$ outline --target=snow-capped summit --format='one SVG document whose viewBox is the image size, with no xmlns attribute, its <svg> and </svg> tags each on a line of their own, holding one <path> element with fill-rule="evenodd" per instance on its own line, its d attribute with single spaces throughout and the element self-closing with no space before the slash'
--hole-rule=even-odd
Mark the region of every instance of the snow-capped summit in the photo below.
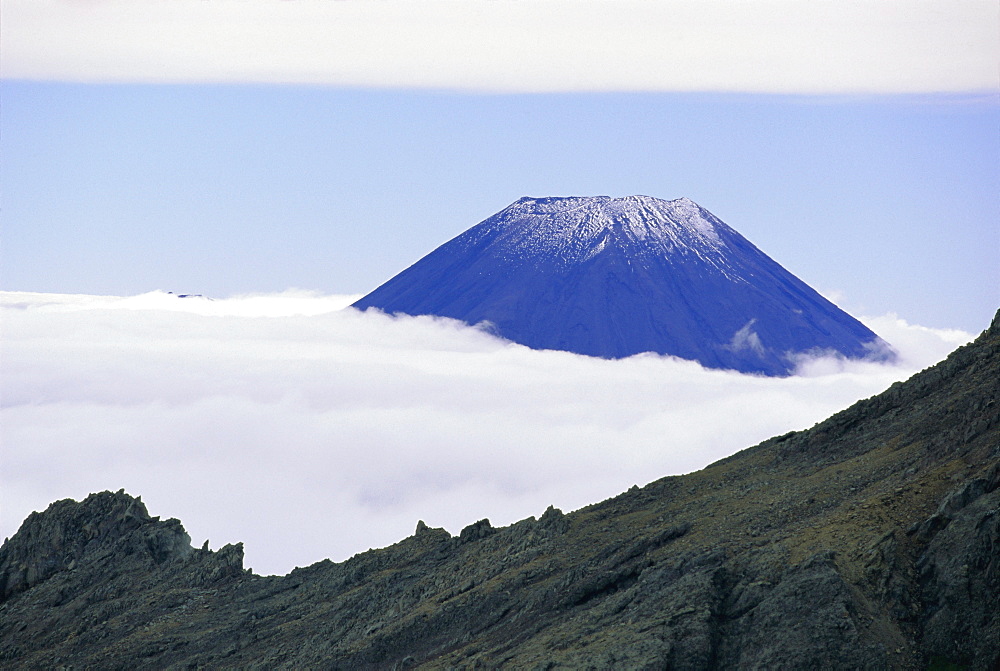
<svg viewBox="0 0 1000 671">
<path fill-rule="evenodd" d="M 602 197 L 522 198 L 435 250 L 354 304 L 359 309 L 374 307 L 392 313 L 441 315 L 472 323 L 489 322 L 500 336 L 536 349 L 556 349 L 615 359 L 643 352 L 668 354 L 701 362 L 704 366 L 777 375 L 789 374 L 802 353 L 832 352 L 848 357 L 889 356 L 890 348 L 876 335 L 777 264 L 718 218 L 688 198 L 667 201 L 646 196 Z"/>
<path fill-rule="evenodd" d="M 639 256 L 661 256 L 676 250 L 718 250 L 723 244 L 715 227 L 725 225 L 687 198 L 666 201 L 646 196 L 633 196 L 622 198 L 597 197 L 542 198 L 522 198 L 486 221 L 492 224 L 479 231 L 479 236 L 495 236 L 498 245 L 507 248 L 515 257 L 557 259 L 567 263 L 580 262 L 598 253 L 609 244 L 629 244 Z"/>
</svg>

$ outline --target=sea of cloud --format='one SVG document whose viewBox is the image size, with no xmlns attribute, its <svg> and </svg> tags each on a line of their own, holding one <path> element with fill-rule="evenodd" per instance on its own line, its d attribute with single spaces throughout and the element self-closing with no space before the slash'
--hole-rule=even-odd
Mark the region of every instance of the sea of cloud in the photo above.
<svg viewBox="0 0 1000 671">
<path fill-rule="evenodd" d="M 542 513 L 549 504 L 569 511 L 670 474 L 690 472 L 770 436 L 807 427 L 939 360 L 973 336 L 965 332 L 927 329 L 890 315 L 863 320 L 901 352 L 895 365 L 825 359 L 804 361 L 797 377 L 767 378 L 704 369 L 695 363 L 647 354 L 613 362 L 561 352 L 529 350 L 455 321 L 428 317 L 396 317 L 344 308 L 356 297 L 290 292 L 215 300 L 156 292 L 128 297 L 0 292 L 3 332 L 0 536 L 11 536 L 25 516 L 59 499 L 85 497 L 89 492 L 122 489 L 142 497 L 153 515 L 181 518 L 196 545 L 244 541 L 248 565 L 260 573 L 279 573 L 329 557 L 335 560 L 412 535 L 418 518 L 454 533 L 486 516 L 497 526 Z"/>
</svg>

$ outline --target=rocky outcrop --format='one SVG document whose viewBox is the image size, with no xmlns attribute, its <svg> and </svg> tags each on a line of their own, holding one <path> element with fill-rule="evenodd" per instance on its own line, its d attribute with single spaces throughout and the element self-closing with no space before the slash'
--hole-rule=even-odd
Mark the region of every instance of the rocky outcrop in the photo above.
<svg viewBox="0 0 1000 671">
<path fill-rule="evenodd" d="M 998 668 L 1000 660 L 1000 405 L 1000 322 L 940 364 L 805 431 L 774 438 L 690 475 L 666 478 L 567 515 L 552 507 L 542 515 L 499 529 L 482 519 L 455 536 L 420 522 L 414 535 L 390 547 L 361 554 L 343 563 L 324 561 L 280 577 L 259 577 L 242 568 L 242 546 L 195 550 L 179 522 L 150 517 L 142 503 L 122 492 L 94 494 L 82 502 L 61 501 L 30 517 L 0 551 L 0 666 L 16 668 L 260 668 L 399 669 L 405 668 L 628 669 Z"/>
<path fill-rule="evenodd" d="M 140 571 L 174 558 L 187 556 L 192 550 L 189 537 L 177 519 L 162 522 L 150 516 L 140 498 L 133 498 L 120 490 L 117 494 L 107 492 L 90 496 L 81 504 L 68 500 L 56 502 L 43 514 L 33 513 L 27 518 L 16 535 L 4 544 L 0 560 L 0 599 L 4 600 L 50 578 L 60 572 L 90 565 L 104 558 L 118 562 L 123 559 Z"/>
<path fill-rule="evenodd" d="M 919 527 L 921 532 L 937 528 L 917 562 L 921 603 L 918 620 L 926 646 L 940 658 L 953 660 L 964 666 L 982 666 L 981 661 L 991 660 L 994 668 L 1000 666 L 1000 543 L 1000 493 L 997 489 L 1000 478 L 1000 468 L 994 464 L 987 477 L 974 479 L 956 489 L 944 500 L 936 513 Z"/>
</svg>

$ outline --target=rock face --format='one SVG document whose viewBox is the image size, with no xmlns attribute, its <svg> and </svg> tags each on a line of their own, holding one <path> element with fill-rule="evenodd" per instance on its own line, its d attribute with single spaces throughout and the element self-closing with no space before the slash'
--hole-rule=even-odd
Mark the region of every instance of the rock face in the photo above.
<svg viewBox="0 0 1000 671">
<path fill-rule="evenodd" d="M 729 226 L 687 198 L 666 201 L 644 196 L 626 197 L 523 198 L 427 255 L 354 304 L 358 309 L 377 308 L 389 313 L 438 315 L 476 324 L 487 321 L 498 335 L 536 349 L 554 349 L 607 358 L 619 358 L 652 351 L 698 361 L 705 366 L 782 376 L 792 372 L 799 354 L 825 352 L 855 358 L 892 356 L 891 348 L 875 334 L 765 255 Z"/>
<path fill-rule="evenodd" d="M 140 501 L 121 492 L 94 494 L 82 502 L 60 501 L 30 518 L 0 549 L 0 668 L 76 668 L 581 669 L 834 669 L 998 668 L 1000 655 L 1000 314 L 987 332 L 940 364 L 807 430 L 774 438 L 689 475 L 666 478 L 567 515 L 555 509 L 501 529 L 482 519 L 455 536 L 420 522 L 414 535 L 388 548 L 366 552 L 340 564 L 324 561 L 282 577 L 260 577 L 242 569 L 242 547 L 193 550 L 179 522 L 150 517 Z"/>
</svg>

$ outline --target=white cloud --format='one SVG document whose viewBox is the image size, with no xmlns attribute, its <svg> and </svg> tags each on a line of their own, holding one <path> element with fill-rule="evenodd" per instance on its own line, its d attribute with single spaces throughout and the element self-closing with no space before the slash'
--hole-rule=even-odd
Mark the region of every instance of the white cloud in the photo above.
<svg viewBox="0 0 1000 671">
<path fill-rule="evenodd" d="M 297 292 L 216 300 L 155 293 L 125 298 L 3 292 L 0 297 L 4 327 L 2 497 L 0 535 L 10 536 L 27 514 L 63 497 L 81 498 L 93 491 L 122 488 L 145 499 L 152 515 L 179 516 L 197 544 L 245 541 L 248 564 L 261 572 L 283 572 L 328 557 L 339 561 L 367 548 L 387 545 L 411 534 L 418 519 L 453 532 L 485 516 L 498 526 L 541 513 L 551 503 L 568 511 L 664 476 L 694 470 L 772 435 L 808 427 L 859 398 L 870 396 L 938 359 L 971 336 L 913 326 L 892 315 L 866 321 L 903 353 L 901 365 L 824 361 L 808 363 L 803 376 L 779 379 L 705 370 L 693 363 L 646 354 L 617 362 L 523 348 L 447 319 L 391 317 L 341 308 L 353 298 Z"/>
<path fill-rule="evenodd" d="M 47 0 L 3 0 L 3 73 L 5 77 L 80 81 L 261 82 L 506 91 L 642 90 L 653 91 L 740 91 L 794 93 L 909 93 L 995 90 L 997 86 L 998 8 L 994 0 L 811 0 L 761 0 L 753 3 L 728 0 L 420 0 L 298 0 L 290 3 L 273 0 L 92 0 L 84 3 Z"/>
<path fill-rule="evenodd" d="M 764 355 L 765 351 L 759 336 L 752 328 L 757 318 L 753 318 L 735 333 L 730 343 L 726 348 L 735 352 L 740 352 L 748 349 L 760 356 Z"/>
</svg>

